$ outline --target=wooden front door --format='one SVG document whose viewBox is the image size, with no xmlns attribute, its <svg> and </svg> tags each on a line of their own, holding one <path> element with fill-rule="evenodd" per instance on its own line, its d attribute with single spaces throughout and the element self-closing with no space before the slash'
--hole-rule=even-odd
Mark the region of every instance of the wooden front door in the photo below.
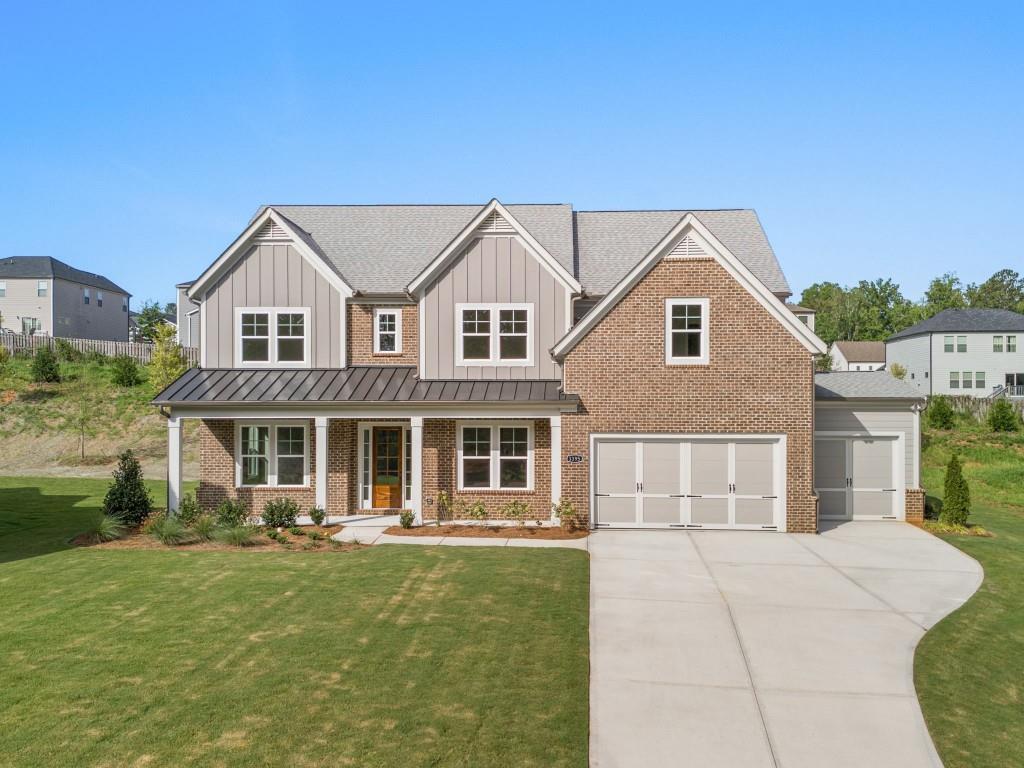
<svg viewBox="0 0 1024 768">
<path fill-rule="evenodd" d="M 372 452 L 373 472 L 373 483 L 372 504 L 374 508 L 385 509 L 402 509 L 403 428 L 399 426 L 378 426 L 373 428 Z"/>
</svg>

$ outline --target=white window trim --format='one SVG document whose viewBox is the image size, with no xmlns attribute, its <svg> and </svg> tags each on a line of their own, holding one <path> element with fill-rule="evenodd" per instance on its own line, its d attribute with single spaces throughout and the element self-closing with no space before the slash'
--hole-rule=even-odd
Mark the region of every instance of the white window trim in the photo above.
<svg viewBox="0 0 1024 768">
<path fill-rule="evenodd" d="M 234 351 L 235 367 L 242 368 L 311 368 L 311 341 L 312 329 L 310 323 L 310 307 L 236 307 L 234 327 Z M 277 362 L 277 314 L 304 314 L 304 360 L 300 362 L 289 361 L 285 362 Z M 242 317 L 243 313 L 269 313 L 268 323 L 269 361 L 242 361 Z"/>
<path fill-rule="evenodd" d="M 664 325 L 665 363 L 669 365 L 707 365 L 709 361 L 710 314 L 709 307 L 710 302 L 708 298 L 670 298 L 665 300 Z M 699 357 L 675 357 L 671 355 L 672 343 L 672 330 L 671 323 L 673 307 L 680 305 L 697 305 L 701 307 L 701 353 Z"/>
<path fill-rule="evenodd" d="M 237 421 L 235 425 L 235 488 L 305 488 L 310 486 L 310 439 L 309 424 L 304 421 Z M 242 484 L 242 459 L 241 455 L 242 443 L 242 427 L 269 427 L 268 466 L 268 482 L 264 484 Z M 303 431 L 304 457 L 303 470 L 303 482 L 299 484 L 278 484 L 277 479 L 277 427 L 301 427 Z"/>
<path fill-rule="evenodd" d="M 456 422 L 457 440 L 457 487 L 460 492 L 489 491 L 498 491 L 514 493 L 526 493 L 534 491 L 535 438 L 533 421 L 492 421 L 466 420 Z M 498 485 L 500 464 L 500 434 L 498 430 L 503 427 L 527 428 L 527 482 L 525 488 L 503 488 Z M 491 428 L 490 471 L 490 484 L 487 488 L 477 487 L 465 488 L 463 473 L 463 431 L 465 427 L 480 428 Z"/>
<path fill-rule="evenodd" d="M 455 365 L 461 367 L 530 367 L 534 365 L 534 305 L 530 303 L 457 303 L 455 307 Z M 507 360 L 499 358 L 499 311 L 508 310 L 527 310 L 527 357 L 521 360 Z M 490 328 L 490 358 L 465 360 L 463 356 L 463 330 L 462 316 L 464 310 L 487 310 L 491 311 Z"/>
<path fill-rule="evenodd" d="M 401 307 L 379 307 L 374 309 L 373 314 L 373 354 L 390 355 L 398 355 L 402 354 L 402 316 L 403 312 Z M 380 340 L 379 317 L 382 315 L 393 315 L 395 318 L 395 349 L 391 351 L 385 351 L 380 348 Z"/>
</svg>

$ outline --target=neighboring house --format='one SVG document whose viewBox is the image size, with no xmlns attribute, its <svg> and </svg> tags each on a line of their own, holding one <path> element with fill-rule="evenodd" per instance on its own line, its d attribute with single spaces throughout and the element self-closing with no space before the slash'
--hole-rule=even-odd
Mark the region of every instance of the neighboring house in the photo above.
<svg viewBox="0 0 1024 768">
<path fill-rule="evenodd" d="M 200 307 L 198 302 L 192 300 L 188 295 L 188 290 L 193 282 L 185 282 L 176 285 L 177 296 L 175 325 L 177 329 L 177 338 L 178 344 L 184 347 L 198 347 L 200 335 L 199 327 L 200 317 Z"/>
<path fill-rule="evenodd" d="M 0 312 L 2 328 L 20 333 L 84 339 L 128 341 L 130 294 L 105 277 L 74 268 L 55 258 L 43 256 L 16 256 L 0 258 Z"/>
<path fill-rule="evenodd" d="M 794 304 L 786 304 L 787 308 L 803 323 L 808 326 L 811 331 L 815 331 L 815 324 L 816 310 L 798 305 Z"/>
<path fill-rule="evenodd" d="M 885 342 L 879 341 L 837 341 L 832 346 L 830 352 L 832 359 L 832 371 L 871 371 L 883 369 L 886 365 Z"/>
<path fill-rule="evenodd" d="M 138 323 L 139 313 L 132 310 L 129 314 L 129 339 L 134 342 L 145 341 Z M 168 313 L 162 313 L 162 318 L 163 322 L 177 329 L 177 315 Z"/>
<path fill-rule="evenodd" d="M 888 364 L 899 363 L 907 369 L 906 381 L 916 386 L 922 394 L 967 395 L 986 397 L 996 393 L 1004 393 L 1014 397 L 1024 397 L 1024 315 L 1007 310 L 989 309 L 949 309 L 891 336 L 886 342 L 886 357 Z"/>
<path fill-rule="evenodd" d="M 564 499 L 582 522 L 600 527 L 711 528 L 814 532 L 818 525 L 818 486 L 829 493 L 830 515 L 920 519 L 924 508 L 917 467 L 919 393 L 884 373 L 862 374 L 856 382 L 814 376 L 814 363 L 827 347 L 784 303 L 791 290 L 753 210 L 577 212 L 567 205 L 503 205 L 494 200 L 484 206 L 275 206 L 262 208 L 227 249 L 187 289 L 187 298 L 198 305 L 200 364 L 154 398 L 169 420 L 169 508 L 176 509 L 181 493 L 181 424 L 186 419 L 200 420 L 201 461 L 198 500 L 206 508 L 233 497 L 259 513 L 267 500 L 288 495 L 306 509 L 318 504 L 331 515 L 411 510 L 419 521 L 447 514 L 465 517 L 467 505 L 480 501 L 488 517 L 549 520 L 553 504 Z"/>
</svg>

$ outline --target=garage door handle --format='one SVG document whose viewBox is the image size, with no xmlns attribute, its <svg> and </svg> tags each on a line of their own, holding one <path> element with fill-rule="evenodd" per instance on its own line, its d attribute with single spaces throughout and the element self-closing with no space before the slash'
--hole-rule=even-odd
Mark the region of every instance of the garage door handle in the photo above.
<svg viewBox="0 0 1024 768">
<path fill-rule="evenodd" d="M 603 493 L 595 493 L 595 496 L 600 497 L 609 497 L 610 495 L 611 494 Z"/>
<path fill-rule="evenodd" d="M 760 498 L 765 499 L 776 499 L 779 497 L 772 495 L 774 496 L 763 496 Z"/>
<path fill-rule="evenodd" d="M 685 494 L 670 494 L 671 499 L 672 498 L 686 498 L 689 497 Z"/>
<path fill-rule="evenodd" d="M 895 492 L 898 490 L 895 488 L 885 488 L 887 489 L 882 489 L 884 493 L 885 492 Z"/>
</svg>

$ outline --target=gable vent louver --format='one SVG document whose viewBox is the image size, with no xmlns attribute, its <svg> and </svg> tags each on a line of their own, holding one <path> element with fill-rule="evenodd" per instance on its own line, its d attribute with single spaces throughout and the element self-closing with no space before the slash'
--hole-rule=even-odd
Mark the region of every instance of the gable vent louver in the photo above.
<svg viewBox="0 0 1024 768">
<path fill-rule="evenodd" d="M 483 233 L 503 233 L 507 234 L 515 232 L 515 228 L 496 211 L 488 215 L 479 227 L 477 231 Z"/>
<path fill-rule="evenodd" d="M 707 254 L 700 245 L 687 234 L 668 254 L 668 258 L 698 258 L 707 257 Z"/>
<path fill-rule="evenodd" d="M 259 240 L 286 240 L 290 239 L 286 231 L 272 219 L 266 222 L 258 231 L 255 237 Z"/>
</svg>

